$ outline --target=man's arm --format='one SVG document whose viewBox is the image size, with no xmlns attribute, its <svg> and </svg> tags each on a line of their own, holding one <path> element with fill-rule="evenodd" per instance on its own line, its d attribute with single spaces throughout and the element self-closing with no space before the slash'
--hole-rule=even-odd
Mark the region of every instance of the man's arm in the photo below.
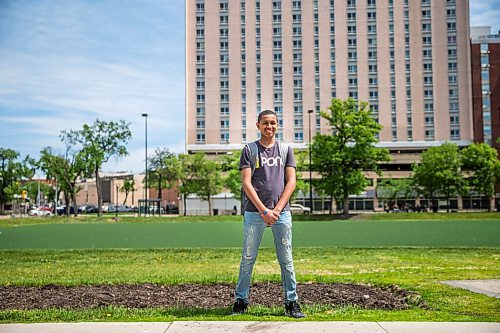
<svg viewBox="0 0 500 333">
<path fill-rule="evenodd" d="M 280 198 L 280 199 L 274 209 L 275 214 L 279 215 L 284 208 L 287 204 L 296 187 L 296 171 L 294 167 L 286 167 L 285 172 L 285 180 L 286 184 L 283 192 Z"/>
<path fill-rule="evenodd" d="M 242 178 L 243 190 L 244 190 L 249 200 L 251 200 L 254 205 L 258 210 L 261 214 L 267 209 L 260 199 L 251 182 L 252 172 L 251 168 L 244 168 L 241 170 Z M 262 216 L 266 224 L 270 225 L 277 221 L 279 215 L 275 216 L 274 212 L 268 209 L 268 213 Z"/>
</svg>

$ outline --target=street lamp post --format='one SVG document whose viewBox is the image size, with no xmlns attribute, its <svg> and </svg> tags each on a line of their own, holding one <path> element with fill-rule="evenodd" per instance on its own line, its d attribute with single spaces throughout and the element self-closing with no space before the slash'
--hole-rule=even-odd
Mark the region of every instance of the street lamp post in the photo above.
<svg viewBox="0 0 500 333">
<path fill-rule="evenodd" d="M 120 186 L 116 185 L 116 196 L 115 211 L 115 216 L 117 219 L 118 215 L 118 199 L 119 191 L 119 187 Z"/>
<path fill-rule="evenodd" d="M 312 184 L 312 151 L 311 130 L 311 115 L 313 114 L 313 110 L 311 108 L 309 111 L 308 109 L 309 127 L 309 182 L 310 186 L 309 195 L 310 205 L 310 209 L 311 215 L 313 212 L 313 205 Z"/>
<path fill-rule="evenodd" d="M 149 214 L 148 192 L 148 152 L 147 137 L 148 139 L 147 132 L 147 124 L 148 114 L 146 113 L 141 114 L 143 115 L 141 116 L 145 118 L 145 197 L 145 211 L 144 213 L 148 212 Z"/>
</svg>

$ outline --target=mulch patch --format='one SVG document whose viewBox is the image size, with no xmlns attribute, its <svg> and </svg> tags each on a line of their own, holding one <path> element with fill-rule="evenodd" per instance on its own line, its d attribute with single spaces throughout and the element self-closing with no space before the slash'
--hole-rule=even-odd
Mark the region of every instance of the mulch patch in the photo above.
<svg viewBox="0 0 500 333">
<path fill-rule="evenodd" d="M 51 309 L 55 308 L 77 310 L 111 306 L 131 308 L 188 308 L 209 309 L 229 307 L 234 300 L 234 284 L 224 283 L 207 285 L 194 284 L 172 285 L 141 284 L 137 285 L 94 285 L 72 286 L 49 285 L 36 287 L 0 286 L 0 310 L 12 310 Z M 353 305 L 367 309 L 405 309 L 412 305 L 420 305 L 419 295 L 393 286 L 383 289 L 366 285 L 346 284 L 300 283 L 297 287 L 301 304 L 314 305 L 325 305 L 335 307 Z M 280 283 L 257 283 L 252 285 L 250 299 L 251 303 L 270 307 L 283 305 L 283 292 Z"/>
</svg>

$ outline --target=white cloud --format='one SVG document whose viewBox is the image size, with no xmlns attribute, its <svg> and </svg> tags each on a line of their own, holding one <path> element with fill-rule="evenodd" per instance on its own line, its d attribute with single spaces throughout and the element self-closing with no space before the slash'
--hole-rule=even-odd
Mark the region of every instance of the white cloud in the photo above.
<svg viewBox="0 0 500 333">
<path fill-rule="evenodd" d="M 492 26 L 492 33 L 497 33 L 500 29 L 500 2 L 497 0 L 471 0 L 469 4 L 470 10 L 470 22 L 471 26 Z"/>
<path fill-rule="evenodd" d="M 64 1 L 39 2 L 30 0 L 21 0 L 2 6 L 0 13 L 0 107 L 0 146 L 7 146 L 26 154 L 35 155 L 45 146 L 63 147 L 58 137 L 62 129 L 80 129 L 84 123 L 92 123 L 97 118 L 107 121 L 122 119 L 129 122 L 133 137 L 129 145 L 131 152 L 143 146 L 144 123 L 141 113 L 149 113 L 148 138 L 152 145 L 171 147 L 184 147 L 184 66 L 183 42 L 183 16 L 178 14 L 183 8 L 183 1 L 151 1 L 125 4 L 111 0 L 89 3 L 81 2 L 68 4 Z M 137 155 L 133 154 L 123 160 L 136 159 Z"/>
</svg>

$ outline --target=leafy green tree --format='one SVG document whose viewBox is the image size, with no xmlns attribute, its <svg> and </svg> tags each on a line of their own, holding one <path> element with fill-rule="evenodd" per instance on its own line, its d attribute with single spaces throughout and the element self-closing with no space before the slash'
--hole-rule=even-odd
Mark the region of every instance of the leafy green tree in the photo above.
<svg viewBox="0 0 500 333">
<path fill-rule="evenodd" d="M 196 172 L 195 155 L 185 154 L 180 154 L 179 158 L 181 165 L 182 172 L 180 174 L 180 179 L 179 192 L 183 198 L 183 204 L 184 210 L 183 215 L 186 216 L 187 214 L 187 195 L 196 193 L 196 189 L 198 185 L 196 181 Z"/>
<path fill-rule="evenodd" d="M 220 161 L 207 159 L 205 153 L 200 152 L 190 155 L 180 155 L 180 158 L 183 172 L 181 173 L 179 191 L 183 195 L 184 209 L 184 215 L 186 215 L 186 197 L 190 194 L 196 194 L 209 203 L 209 214 L 212 215 L 212 206 L 211 197 L 222 190 L 223 180 L 221 173 L 221 169 L 222 169 Z"/>
<path fill-rule="evenodd" d="M 294 192 L 291 197 L 290 201 L 296 200 L 297 195 L 300 190 L 306 197 L 309 197 L 309 189 L 310 187 L 308 175 L 309 175 L 309 155 L 308 151 L 300 150 L 295 150 L 294 155 L 296 163 L 296 187 Z M 307 176 L 305 179 L 303 176 L 303 172 L 307 172 Z"/>
<path fill-rule="evenodd" d="M 36 167 L 34 161 L 31 157 L 27 156 L 21 161 L 19 160 L 20 154 L 12 149 L 4 148 L 0 148 L 0 214 L 4 214 L 5 204 L 11 200 L 15 194 L 20 194 L 21 188 L 19 183 L 21 179 L 26 178 L 31 179 L 34 175 Z"/>
<path fill-rule="evenodd" d="M 28 196 L 32 199 L 34 203 L 38 203 L 38 196 L 40 193 L 40 199 L 39 197 L 40 202 L 53 202 L 54 196 L 54 190 L 51 186 L 46 183 L 38 181 L 29 181 L 24 184 L 24 188 L 26 189 Z"/>
<path fill-rule="evenodd" d="M 379 173 L 378 163 L 390 160 L 389 152 L 385 149 L 376 147 L 377 135 L 382 127 L 373 119 L 367 102 L 357 102 L 351 98 L 344 100 L 334 98 L 327 111 L 321 111 L 321 116 L 329 121 L 332 131 L 331 135 L 318 134 L 314 137 L 312 145 L 314 170 L 321 174 L 322 179 L 319 185 L 320 189 L 343 202 L 343 215 L 348 215 L 349 211 L 348 198 L 349 194 L 360 194 L 368 184 L 368 180 L 363 176 L 363 171 L 372 170 Z"/>
<path fill-rule="evenodd" d="M 463 149 L 461 153 L 462 170 L 466 173 L 466 182 L 469 187 L 478 194 L 484 195 L 490 199 L 490 202 L 494 204 L 495 186 L 500 179 L 500 162 L 498 158 L 498 154 L 496 150 L 487 144 L 483 143 L 475 143 Z M 490 211 L 494 208 L 491 203 L 489 209 Z"/>
<path fill-rule="evenodd" d="M 433 208 L 437 209 L 436 195 L 441 194 L 446 198 L 447 204 L 447 212 L 449 212 L 449 201 L 450 197 L 458 194 L 463 184 L 463 180 L 461 170 L 461 161 L 457 144 L 445 143 L 443 145 L 429 148 L 421 154 L 421 161 L 413 165 L 413 169 L 415 184 L 421 188 L 433 201 Z"/>
<path fill-rule="evenodd" d="M 230 190 L 230 192 L 234 194 L 235 198 L 241 199 L 242 190 L 241 173 L 239 170 L 239 167 L 241 151 L 236 150 L 222 156 L 221 161 L 221 170 L 224 174 L 223 183 L 226 188 Z"/>
<path fill-rule="evenodd" d="M 69 146 L 78 146 L 80 149 L 85 160 L 85 164 L 87 168 L 87 173 L 95 175 L 98 200 L 98 215 L 102 216 L 102 191 L 99 173 L 104 163 L 108 162 L 111 157 L 122 157 L 128 155 L 126 145 L 132 136 L 128 123 L 122 120 L 115 122 L 114 121 L 108 122 L 97 120 L 91 125 L 85 124 L 81 130 L 62 131 L 61 140 Z"/>
<path fill-rule="evenodd" d="M 387 178 L 383 179 L 379 179 L 377 183 L 377 197 L 381 199 L 390 206 L 397 202 L 399 198 L 400 199 L 405 199 L 411 196 L 414 196 L 413 185 L 413 180 L 409 178 Z"/>
<path fill-rule="evenodd" d="M 150 167 L 149 176 L 149 187 L 156 189 L 158 193 L 157 197 L 161 202 L 162 196 L 162 190 L 168 187 L 169 179 L 166 179 L 171 175 L 171 171 L 167 167 L 167 162 L 171 161 L 172 157 L 175 157 L 175 154 L 170 152 L 169 150 L 165 148 L 161 149 L 156 147 L 155 154 L 149 159 L 149 169 Z"/>
<path fill-rule="evenodd" d="M 134 177 L 128 177 L 124 179 L 124 182 L 120 190 L 121 191 L 125 193 L 125 197 L 123 203 L 123 205 L 125 205 L 127 201 L 129 193 L 131 192 L 133 193 L 137 190 L 135 187 L 135 182 L 133 178 Z M 132 196 L 132 202 L 134 201 L 133 194 Z"/>
<path fill-rule="evenodd" d="M 77 180 L 85 173 L 86 169 L 85 159 L 82 152 L 71 150 L 68 146 L 64 156 L 53 153 L 51 147 L 45 147 L 40 154 L 40 159 L 38 163 L 47 176 L 57 181 L 58 186 L 64 195 L 66 207 L 66 215 L 70 216 L 70 205 L 73 205 L 73 209 L 75 217 L 78 213 L 76 195 L 80 189 L 77 185 Z"/>
<path fill-rule="evenodd" d="M 208 159 L 204 153 L 196 153 L 194 156 L 194 173 L 195 171 L 194 179 L 197 184 L 194 188 L 196 194 L 209 203 L 209 215 L 212 215 L 212 202 L 211 197 L 216 194 L 221 192 L 223 183 L 223 180 L 221 174 L 221 166 L 219 161 Z"/>
</svg>

